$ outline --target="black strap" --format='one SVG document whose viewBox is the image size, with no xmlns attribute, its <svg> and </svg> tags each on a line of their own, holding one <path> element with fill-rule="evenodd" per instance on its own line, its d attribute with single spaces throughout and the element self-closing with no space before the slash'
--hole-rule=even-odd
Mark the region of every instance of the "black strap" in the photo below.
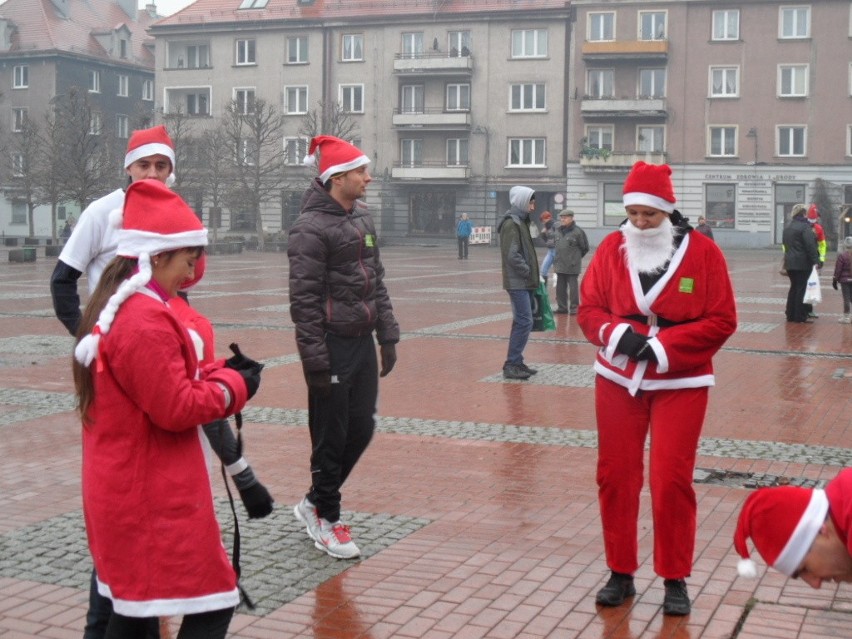
<svg viewBox="0 0 852 639">
<path fill-rule="evenodd" d="M 666 328 L 683 324 L 690 323 L 695 320 L 688 320 L 681 322 L 675 322 L 660 316 L 657 316 L 656 321 L 656 325 L 661 328 Z M 647 316 L 639 314 L 633 314 L 631 315 L 623 316 L 622 319 L 632 320 L 647 325 L 650 318 Z"/>
</svg>

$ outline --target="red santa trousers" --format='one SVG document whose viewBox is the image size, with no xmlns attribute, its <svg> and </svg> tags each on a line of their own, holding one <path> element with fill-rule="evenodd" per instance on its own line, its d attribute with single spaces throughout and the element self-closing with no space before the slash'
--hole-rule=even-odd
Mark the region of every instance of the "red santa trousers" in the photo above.
<svg viewBox="0 0 852 639">
<path fill-rule="evenodd" d="M 610 570 L 631 575 L 638 569 L 638 540 L 637 529 L 644 468 L 644 448 L 649 429 L 651 437 L 649 478 L 654 526 L 654 569 L 657 574 L 668 579 L 681 579 L 691 574 L 695 541 L 697 503 L 692 483 L 698 443 L 706 410 L 708 387 L 680 389 L 641 391 L 635 398 L 623 387 L 599 375 L 596 379 L 596 409 L 599 445 L 597 480 L 607 562 Z"/>
</svg>

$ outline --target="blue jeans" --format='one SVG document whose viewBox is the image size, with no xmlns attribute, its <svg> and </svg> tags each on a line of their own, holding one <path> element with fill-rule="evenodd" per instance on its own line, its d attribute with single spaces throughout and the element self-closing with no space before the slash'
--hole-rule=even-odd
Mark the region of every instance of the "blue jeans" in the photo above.
<svg viewBox="0 0 852 639">
<path fill-rule="evenodd" d="M 555 248 L 549 248 L 543 261 L 541 267 L 540 272 L 540 276 L 546 279 L 549 270 L 555 258 Z"/>
<path fill-rule="evenodd" d="M 523 353 L 533 326 L 532 303 L 533 291 L 525 289 L 511 289 L 506 291 L 510 298 L 513 315 L 513 320 L 509 340 L 507 359 L 504 365 L 519 365 L 524 363 Z"/>
</svg>

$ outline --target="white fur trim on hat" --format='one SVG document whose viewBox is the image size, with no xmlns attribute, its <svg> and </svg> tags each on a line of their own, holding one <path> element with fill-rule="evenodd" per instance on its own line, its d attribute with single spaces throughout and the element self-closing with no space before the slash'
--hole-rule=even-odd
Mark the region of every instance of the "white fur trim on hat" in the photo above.
<svg viewBox="0 0 852 639">
<path fill-rule="evenodd" d="M 756 565 L 754 561 L 750 559 L 740 559 L 737 567 L 738 573 L 741 577 L 750 578 L 754 578 L 757 576 L 757 572 Z"/>
<path fill-rule="evenodd" d="M 351 170 L 370 163 L 370 159 L 365 155 L 362 155 L 348 162 L 328 167 L 319 177 L 321 182 L 324 183 L 333 175 Z"/>
<path fill-rule="evenodd" d="M 199 230 L 195 230 L 165 235 L 161 234 L 133 229 L 122 229 L 118 231 L 118 240 L 117 255 L 124 257 L 136 257 L 144 253 L 155 255 L 165 251 L 174 250 L 184 248 L 208 245 L 208 232 L 206 228 Z"/>
<path fill-rule="evenodd" d="M 317 164 L 317 160 L 315 154 L 311 154 L 304 156 L 302 164 L 309 167 L 315 167 Z"/>
<path fill-rule="evenodd" d="M 168 144 L 162 143 L 148 143 L 140 146 L 126 153 L 124 168 L 128 168 L 131 164 L 139 159 L 155 155 L 162 155 L 169 158 L 173 170 L 175 166 L 175 157 L 174 150 Z"/>
<path fill-rule="evenodd" d="M 824 490 L 815 489 L 805 511 L 802 515 L 793 533 L 784 548 L 772 566 L 787 576 L 791 576 L 798 570 L 801 563 L 811 546 L 826 518 L 829 507 L 828 500 Z"/>
<path fill-rule="evenodd" d="M 673 212 L 675 208 L 675 203 L 651 194 L 640 192 L 623 193 L 623 203 L 625 207 L 633 205 L 641 205 L 648 206 L 669 213 Z"/>
</svg>

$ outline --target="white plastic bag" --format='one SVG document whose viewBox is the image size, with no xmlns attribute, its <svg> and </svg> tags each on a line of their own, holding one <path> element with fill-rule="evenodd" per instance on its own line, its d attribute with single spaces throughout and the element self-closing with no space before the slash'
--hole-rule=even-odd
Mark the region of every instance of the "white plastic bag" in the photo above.
<svg viewBox="0 0 852 639">
<path fill-rule="evenodd" d="M 804 304 L 816 304 L 821 303 L 822 297 L 818 270 L 815 265 L 808 279 L 803 301 Z"/>
</svg>

